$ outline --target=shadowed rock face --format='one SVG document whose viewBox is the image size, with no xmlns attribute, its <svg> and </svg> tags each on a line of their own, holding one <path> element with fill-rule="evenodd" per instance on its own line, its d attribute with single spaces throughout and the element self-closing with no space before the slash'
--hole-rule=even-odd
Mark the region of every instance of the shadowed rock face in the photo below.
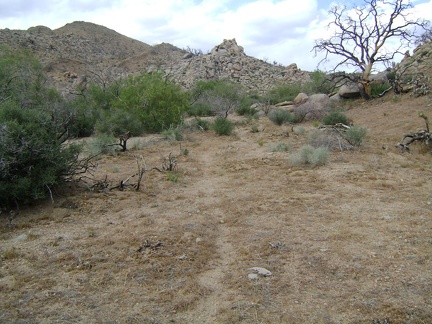
<svg viewBox="0 0 432 324">
<path fill-rule="evenodd" d="M 55 30 L 42 26 L 31 27 L 27 30 L 16 30 L 4 29 L 0 30 L 0 42 L 14 49 L 26 49 L 31 51 L 42 63 L 48 76 L 50 83 L 66 94 L 70 92 L 77 77 L 86 76 L 87 81 L 98 81 L 102 79 L 106 82 L 129 75 L 147 71 L 162 70 L 186 89 L 191 87 L 198 80 L 227 79 L 244 84 L 248 89 L 262 92 L 272 87 L 278 82 L 284 82 L 305 81 L 309 80 L 309 73 L 301 71 L 295 64 L 285 67 L 280 65 L 268 63 L 246 55 L 243 48 L 237 44 L 236 39 L 226 40 L 216 46 L 207 54 L 199 55 L 178 48 L 170 44 L 164 43 L 152 46 L 125 36 L 103 26 L 85 22 L 73 22 Z"/>
</svg>

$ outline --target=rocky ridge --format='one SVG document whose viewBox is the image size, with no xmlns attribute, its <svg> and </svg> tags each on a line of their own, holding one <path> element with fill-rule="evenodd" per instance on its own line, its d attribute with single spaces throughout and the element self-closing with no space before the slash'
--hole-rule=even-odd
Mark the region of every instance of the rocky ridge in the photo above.
<svg viewBox="0 0 432 324">
<path fill-rule="evenodd" d="M 76 21 L 54 30 L 43 26 L 32 27 L 27 30 L 16 30 L 4 29 L 0 30 L 0 42 L 14 49 L 28 49 L 40 60 L 48 76 L 50 83 L 66 94 L 72 92 L 77 83 L 84 79 L 99 82 L 109 82 L 115 79 L 147 71 L 161 70 L 187 90 L 198 80 L 226 79 L 242 83 L 247 89 L 259 92 L 263 92 L 272 87 L 278 82 L 303 82 L 309 80 L 309 73 L 298 69 L 295 63 L 287 67 L 268 63 L 245 54 L 244 49 L 236 43 L 235 39 L 225 40 L 219 45 L 215 46 L 208 54 L 200 55 L 176 47 L 170 44 L 164 43 L 152 46 L 137 40 L 125 36 L 105 27 L 91 23 Z"/>
</svg>

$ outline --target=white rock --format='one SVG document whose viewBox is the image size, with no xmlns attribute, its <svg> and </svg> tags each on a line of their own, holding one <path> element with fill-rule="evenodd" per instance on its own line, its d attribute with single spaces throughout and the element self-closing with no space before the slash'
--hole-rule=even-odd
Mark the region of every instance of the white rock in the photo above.
<svg viewBox="0 0 432 324">
<path fill-rule="evenodd" d="M 263 276 L 270 276 L 273 274 L 270 271 L 264 268 L 260 267 L 255 267 L 248 269 L 251 270 L 255 271 L 259 274 Z"/>
</svg>

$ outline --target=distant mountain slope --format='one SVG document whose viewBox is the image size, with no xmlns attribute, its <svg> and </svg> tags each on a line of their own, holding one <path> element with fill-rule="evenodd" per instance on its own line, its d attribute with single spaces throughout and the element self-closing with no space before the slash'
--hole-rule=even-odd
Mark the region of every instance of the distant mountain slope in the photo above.
<svg viewBox="0 0 432 324">
<path fill-rule="evenodd" d="M 0 42 L 16 49 L 25 48 L 30 50 L 42 63 L 51 83 L 66 94 L 72 92 L 74 85 L 79 77 L 89 80 L 109 82 L 117 78 L 146 71 L 162 70 L 171 78 L 175 80 L 185 88 L 189 88 L 197 79 L 228 79 L 244 84 L 247 88 L 261 92 L 271 87 L 278 82 L 304 81 L 309 79 L 309 73 L 299 70 L 294 63 L 288 67 L 271 64 L 246 55 L 242 47 L 237 45 L 236 40 L 225 40 L 220 44 L 214 47 L 210 53 L 203 55 L 195 55 L 170 44 L 164 43 L 153 46 L 125 36 L 103 26 L 87 22 L 76 21 L 54 30 L 42 26 L 32 27 L 27 30 L 14 30 L 6 29 L 0 30 Z"/>
</svg>

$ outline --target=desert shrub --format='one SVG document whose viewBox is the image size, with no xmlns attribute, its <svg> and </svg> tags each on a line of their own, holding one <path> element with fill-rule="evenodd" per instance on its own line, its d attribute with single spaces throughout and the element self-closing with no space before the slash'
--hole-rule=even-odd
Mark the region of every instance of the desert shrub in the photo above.
<svg viewBox="0 0 432 324">
<path fill-rule="evenodd" d="M 269 91 L 267 95 L 270 104 L 274 104 L 285 101 L 290 101 L 294 100 L 297 95 L 301 92 L 302 92 L 302 87 L 301 83 L 290 83 L 288 84 L 284 84 L 277 86 Z"/>
<path fill-rule="evenodd" d="M 210 105 L 203 102 L 197 102 L 191 105 L 190 105 L 187 111 L 187 113 L 191 116 L 198 116 L 196 117 L 203 116 L 211 116 L 213 115 L 212 111 L 212 107 Z"/>
<path fill-rule="evenodd" d="M 306 128 L 302 126 L 294 126 L 296 127 L 292 127 L 294 128 L 292 129 L 294 133 L 301 135 L 306 133 Z"/>
<path fill-rule="evenodd" d="M 114 101 L 112 105 L 116 112 L 116 115 L 125 115 L 137 120 L 141 123 L 143 131 L 150 132 L 160 132 L 181 123 L 183 116 L 186 111 L 188 102 L 188 95 L 184 92 L 174 83 L 167 80 L 159 73 L 143 74 L 136 76 L 132 76 L 123 81 L 120 88 L 117 100 Z M 133 131 L 129 129 L 124 129 L 123 132 L 128 131 Z"/>
<path fill-rule="evenodd" d="M 176 128 L 172 128 L 162 132 L 163 136 L 164 136 L 165 140 L 174 141 L 182 141 L 183 139 L 183 135 L 180 129 Z"/>
<path fill-rule="evenodd" d="M 64 144 L 68 136 L 68 130 L 71 125 L 72 111 L 60 94 L 54 89 L 46 87 L 45 78 L 40 63 L 28 52 L 15 52 L 5 47 L 0 47 L 0 207 L 13 207 L 17 205 L 29 203 L 46 197 L 51 194 L 51 190 L 73 174 L 76 170 L 80 146 Z"/>
<path fill-rule="evenodd" d="M 116 137 L 127 132 L 130 132 L 131 136 L 138 136 L 144 134 L 144 127 L 140 120 L 137 119 L 133 114 L 123 110 L 118 109 L 102 113 L 103 118 L 98 119 L 95 126 L 96 133 L 102 133 L 114 136 Z"/>
<path fill-rule="evenodd" d="M 218 117 L 217 117 L 213 123 L 212 127 L 216 134 L 221 135 L 231 135 L 234 129 L 234 124 L 229 120 L 220 116 Z"/>
<path fill-rule="evenodd" d="M 251 95 L 243 96 L 241 99 L 236 111 L 237 114 L 243 116 L 252 116 L 256 115 L 257 111 L 256 109 L 250 107 L 254 104 L 258 103 L 262 100 L 260 96 L 256 94 L 249 94 Z"/>
<path fill-rule="evenodd" d="M 191 123 L 192 128 L 194 129 L 203 130 L 201 131 L 206 131 L 210 129 L 210 122 L 207 120 L 196 117 Z"/>
<path fill-rule="evenodd" d="M 325 116 L 324 117 L 322 121 L 324 125 L 335 125 L 339 123 L 346 124 L 344 125 L 349 125 L 350 123 L 349 118 L 342 112 L 336 110 L 331 112 Z"/>
<path fill-rule="evenodd" d="M 87 146 L 90 154 L 94 156 L 102 154 L 109 155 L 113 155 L 115 154 L 118 149 L 119 151 L 120 146 L 114 145 L 112 144 L 119 143 L 118 139 L 117 139 L 113 136 L 109 134 L 103 133 L 101 133 L 93 137 L 87 142 Z"/>
<path fill-rule="evenodd" d="M 309 95 L 321 93 L 328 94 L 332 92 L 334 87 L 334 83 L 332 82 L 331 81 L 326 73 L 320 70 L 315 70 L 314 72 L 310 73 L 310 76 L 311 80 L 301 85 L 301 92 L 305 93 Z"/>
<path fill-rule="evenodd" d="M 292 121 L 295 117 L 292 113 L 284 109 L 280 108 L 276 108 L 271 111 L 268 115 L 269 120 L 273 122 L 275 124 L 280 126 L 284 124 Z"/>
<path fill-rule="evenodd" d="M 0 104 L 0 206 L 3 207 L 29 203 L 33 201 L 47 197 L 53 187 L 61 183 L 64 178 L 69 172 L 80 151 L 80 147 L 75 145 L 64 146 L 59 139 L 59 134 L 53 124 L 49 115 L 36 109 L 27 109 L 19 107 L 15 102 L 7 101 Z"/>
<path fill-rule="evenodd" d="M 252 108 L 246 104 L 242 105 L 241 105 L 236 109 L 236 113 L 242 116 L 252 116 L 256 114 L 257 113 L 256 109 Z"/>
<path fill-rule="evenodd" d="M 273 152 L 289 152 L 291 151 L 291 147 L 286 143 L 282 142 L 278 143 L 275 144 L 275 145 L 271 147 L 270 151 Z"/>
<path fill-rule="evenodd" d="M 332 130 L 315 130 L 310 136 L 310 138 L 309 143 L 314 147 L 325 147 L 330 150 L 337 150 L 341 149 L 341 145 L 344 145 L 341 142 L 339 134 L 336 133 Z M 343 150 L 346 147 L 342 147 Z"/>
<path fill-rule="evenodd" d="M 251 128 L 251 132 L 254 133 L 258 133 L 259 131 L 258 126 L 256 125 L 252 125 Z"/>
<path fill-rule="evenodd" d="M 355 126 L 353 126 L 346 130 L 344 135 L 345 137 L 349 142 L 351 144 L 354 146 L 360 146 L 366 134 L 366 129 L 361 127 Z"/>
<path fill-rule="evenodd" d="M 308 165 L 314 167 L 326 164 L 328 159 L 329 152 L 327 148 L 323 147 L 314 148 L 314 147 L 310 145 L 306 145 L 302 147 L 297 153 L 290 157 L 290 162 L 295 165 Z"/>
<path fill-rule="evenodd" d="M 388 83 L 390 82 L 383 81 L 381 82 L 371 82 L 370 84 L 371 92 L 371 96 L 373 97 L 377 97 L 382 94 L 385 90 L 389 89 L 392 86 Z"/>
<path fill-rule="evenodd" d="M 76 106 L 74 110 L 73 119 L 69 129 L 71 136 L 80 138 L 83 137 L 88 137 L 92 135 L 95 130 L 95 126 L 98 120 L 97 116 L 97 112 L 92 110 L 87 107 L 83 106 Z"/>
<path fill-rule="evenodd" d="M 239 106 L 245 96 L 245 92 L 241 84 L 225 80 L 211 80 L 209 81 L 198 81 L 190 94 L 190 99 L 194 102 L 192 106 L 197 106 L 210 107 L 211 115 L 215 115 L 227 117 L 229 113 L 233 112 L 235 108 Z"/>
</svg>

